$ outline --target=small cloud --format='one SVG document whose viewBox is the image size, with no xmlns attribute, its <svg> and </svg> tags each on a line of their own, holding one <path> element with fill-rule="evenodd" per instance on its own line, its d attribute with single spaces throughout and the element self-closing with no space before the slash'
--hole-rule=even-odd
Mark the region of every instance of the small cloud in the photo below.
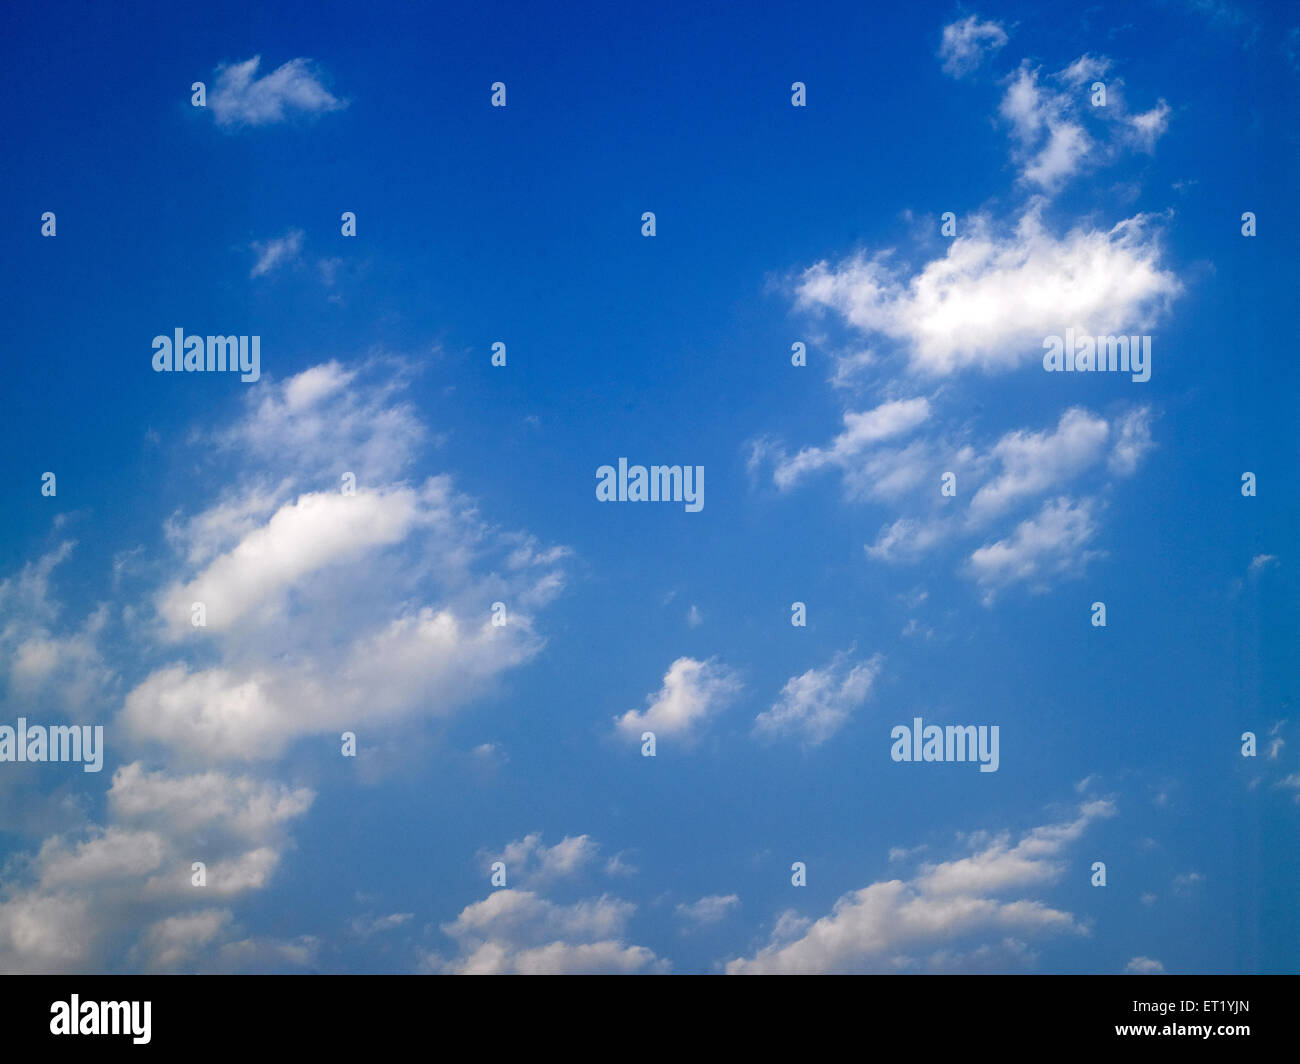
<svg viewBox="0 0 1300 1064">
<path fill-rule="evenodd" d="M 377 917 L 368 914 L 355 918 L 350 925 L 353 934 L 362 939 L 367 939 L 377 934 L 399 927 L 413 918 L 413 913 L 394 913 L 389 915 Z"/>
<path fill-rule="evenodd" d="M 567 836 L 553 846 L 547 847 L 541 840 L 541 834 L 536 832 L 507 844 L 499 854 L 485 855 L 489 861 L 503 860 L 511 881 L 531 886 L 537 884 L 568 878 L 577 875 L 598 856 L 599 846 L 589 835 Z"/>
<path fill-rule="evenodd" d="M 208 98 L 208 105 L 218 126 L 258 126 L 280 123 L 292 112 L 315 114 L 338 110 L 347 105 L 327 91 L 309 61 L 303 58 L 293 59 L 261 78 L 256 77 L 261 56 L 255 56 L 243 63 L 218 66 L 215 86 Z"/>
<path fill-rule="evenodd" d="M 687 622 L 690 627 L 694 628 L 700 626 L 703 622 L 703 616 L 696 605 L 692 604 L 687 614 Z"/>
<path fill-rule="evenodd" d="M 1268 568 L 1279 564 L 1277 556 L 1269 554 L 1261 554 L 1253 557 L 1249 567 L 1249 571 L 1252 575 L 1260 572 Z"/>
<path fill-rule="evenodd" d="M 740 905 L 740 900 L 737 894 L 705 896 L 693 903 L 679 904 L 676 908 L 676 914 L 681 918 L 699 926 L 710 925 L 721 921 L 733 909 Z"/>
<path fill-rule="evenodd" d="M 981 22 L 975 14 L 944 27 L 938 55 L 943 61 L 942 68 L 945 73 L 955 78 L 961 78 L 974 71 L 986 57 L 1001 49 L 1007 42 L 1007 35 L 999 23 L 991 21 Z"/>
<path fill-rule="evenodd" d="M 282 264 L 294 261 L 300 253 L 304 234 L 301 230 L 294 229 L 286 233 L 283 237 L 266 242 L 253 242 L 251 246 L 257 255 L 257 261 L 250 273 L 250 279 L 269 273 Z"/>
<path fill-rule="evenodd" d="M 683 656 L 673 662 L 664 676 L 662 686 L 658 692 L 647 697 L 648 708 L 644 712 L 629 710 L 616 720 L 616 728 L 628 736 L 639 737 L 645 729 L 660 735 L 678 735 L 686 738 L 735 698 L 741 690 L 741 682 L 733 671 L 713 660 L 702 661 Z"/>
<path fill-rule="evenodd" d="M 1124 974 L 1165 974 L 1165 967 L 1160 961 L 1142 956 L 1131 958 L 1124 970 Z"/>
</svg>

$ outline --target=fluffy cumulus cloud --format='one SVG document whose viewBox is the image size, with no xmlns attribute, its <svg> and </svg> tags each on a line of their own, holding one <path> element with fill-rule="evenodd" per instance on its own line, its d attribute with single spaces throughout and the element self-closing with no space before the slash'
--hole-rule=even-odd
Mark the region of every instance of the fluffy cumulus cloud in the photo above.
<svg viewBox="0 0 1300 1064">
<path fill-rule="evenodd" d="M 540 833 L 532 833 L 521 839 L 510 842 L 500 852 L 486 855 L 486 861 L 493 862 L 500 861 L 505 865 L 508 882 L 531 886 L 568 878 L 579 875 L 599 858 L 599 846 L 589 835 L 565 837 L 549 848 L 544 844 Z"/>
<path fill-rule="evenodd" d="M 219 67 L 207 103 L 217 124 L 224 127 L 269 125 L 281 122 L 294 114 L 319 114 L 341 109 L 345 104 L 326 89 L 320 74 L 306 58 L 296 58 L 259 77 L 260 55 L 245 61 Z"/>
<path fill-rule="evenodd" d="M 883 656 L 877 655 L 864 661 L 853 661 L 850 651 L 837 654 L 825 668 L 814 668 L 788 680 L 775 704 L 755 718 L 755 734 L 773 737 L 795 736 L 809 745 L 819 745 L 828 739 L 846 723 L 853 711 L 866 700 L 883 664 Z"/>
<path fill-rule="evenodd" d="M 1041 200 L 1023 213 L 1013 231 L 1000 235 L 985 218 L 971 217 L 964 232 L 949 243 L 944 255 L 911 272 L 894 261 L 893 252 L 859 253 L 836 265 L 821 261 L 804 270 L 795 287 L 797 305 L 804 310 L 833 312 L 855 329 L 896 343 L 914 374 L 934 378 L 972 369 L 995 372 L 1030 366 L 1041 369 L 1044 337 L 1075 329 L 1079 335 L 1126 335 L 1153 325 L 1183 286 L 1161 263 L 1160 229 L 1156 217 L 1138 214 L 1103 230 L 1083 225 L 1057 237 L 1043 224 Z"/>
<path fill-rule="evenodd" d="M 99 603 L 83 618 L 66 618 L 53 589 L 70 540 L 0 583 L 0 660 L 10 701 L 60 684 L 72 704 L 106 716 L 117 763 L 101 817 L 87 817 L 85 803 L 64 799 L 26 852 L 11 856 L 0 879 L 0 970 L 22 972 L 85 971 L 117 964 L 145 970 L 261 970 L 314 965 L 322 943 L 310 936 L 282 940 L 247 934 L 239 909 L 273 882 L 292 843 L 291 830 L 314 804 L 313 789 L 268 778 L 271 761 L 303 736 L 353 729 L 381 739 L 461 708 L 542 647 L 535 615 L 563 589 L 565 549 L 489 524 L 444 474 L 409 476 L 427 434 L 403 392 L 408 375 L 402 363 L 379 360 L 353 365 L 323 363 L 279 383 L 264 380 L 233 425 L 197 430 L 195 464 L 212 487 L 197 511 L 176 510 L 162 528 L 162 554 L 144 562 L 144 551 L 121 552 L 113 586 L 132 584 L 126 603 Z M 545 847 L 535 838 L 518 843 L 543 879 L 580 867 L 590 854 L 586 836 Z M 489 605 L 499 599 L 513 604 L 507 627 L 492 626 Z M 399 925 L 370 917 L 353 930 L 362 939 Z M 123 683 L 103 665 L 109 640 L 129 682 Z M 193 626 L 195 601 L 203 604 L 207 623 Z M 579 939 L 576 944 L 604 948 L 610 939 Z"/>
<path fill-rule="evenodd" d="M 750 957 L 731 960 L 725 968 L 729 974 L 806 974 L 897 971 L 915 969 L 946 970 L 976 966 L 989 955 L 1030 957 L 1024 943 L 1025 938 L 1088 932 L 1075 916 L 1026 895 L 1058 881 L 1064 872 L 1063 854 L 1094 821 L 1114 815 L 1114 806 L 1106 800 L 1084 804 L 1073 819 L 1036 828 L 1013 843 L 1007 834 L 981 841 L 982 848 L 954 861 L 925 865 L 910 879 L 878 882 L 840 897 L 828 915 L 812 922 L 793 913 L 781 914 L 769 944 Z M 981 937 L 994 940 L 975 945 Z"/>
<path fill-rule="evenodd" d="M 755 479 L 769 466 L 774 488 L 788 493 L 823 470 L 838 473 L 846 500 L 888 509 L 874 539 L 862 545 L 870 563 L 907 565 L 942 550 L 960 551 L 957 567 L 977 586 L 987 604 L 1013 583 L 1044 591 L 1059 579 L 1079 575 L 1100 552 L 1093 546 L 1109 494 L 1118 480 L 1133 476 L 1154 447 L 1151 407 L 1133 403 L 1103 415 L 1074 404 L 1046 423 L 999 429 L 993 436 L 972 418 L 968 392 L 978 388 L 978 377 L 1018 373 L 1045 381 L 1044 358 L 1053 337 L 1147 335 L 1165 320 L 1185 286 L 1167 264 L 1162 239 L 1168 216 L 1140 212 L 1103 224 L 1096 213 L 1074 224 L 1056 221 L 1052 195 L 1069 179 L 1117 161 L 1125 153 L 1150 152 L 1166 127 L 1171 108 L 1162 100 L 1146 112 L 1133 112 L 1108 57 L 1084 54 L 1053 75 L 1025 62 L 1005 77 L 997 117 L 1009 132 L 1020 177 L 1012 191 L 1023 200 L 1006 219 L 980 209 L 965 215 L 940 254 L 909 259 L 890 246 L 863 247 L 838 260 L 819 261 L 794 274 L 790 289 L 795 308 L 845 334 L 830 381 L 838 388 L 876 395 L 875 405 L 849 407 L 830 442 L 789 449 L 767 435 L 751 444 L 749 468 Z M 947 72 L 961 78 L 1007 43 L 1005 28 L 971 14 L 945 27 L 939 55 Z M 1106 106 L 1092 106 L 1093 85 L 1106 85 Z"/>
<path fill-rule="evenodd" d="M 102 966 L 112 951 L 128 948 L 135 964 L 163 971 L 194 962 L 196 949 L 214 940 L 220 930 L 237 930 L 231 910 L 210 903 L 230 902 L 267 885 L 274 874 L 287 843 L 287 826 L 307 812 L 315 798 L 311 789 L 213 772 L 188 776 L 148 771 L 137 761 L 116 770 L 108 794 L 108 825 L 89 824 L 69 833 L 46 838 L 36 853 L 18 863 L 16 873 L 4 883 L 5 899 L 0 902 L 0 970 L 25 972 L 87 970 Z M 204 886 L 195 886 L 195 861 L 203 862 Z"/>
<path fill-rule="evenodd" d="M 587 835 L 566 838 L 552 848 L 541 844 L 539 833 L 532 833 L 498 851 L 507 863 L 507 874 L 521 869 L 533 889 L 502 888 L 465 907 L 455 919 L 442 925 L 442 932 L 456 944 L 453 952 L 425 952 L 420 965 L 425 971 L 461 974 L 624 974 L 666 972 L 670 965 L 648 948 L 627 942 L 627 927 L 637 905 L 606 893 L 565 903 L 540 894 L 542 881 L 570 879 L 591 863 L 600 847 Z M 618 872 L 611 862 L 603 869 L 608 876 Z"/>
<path fill-rule="evenodd" d="M 274 758 L 299 736 L 397 725 L 414 717 L 443 717 L 490 688 L 499 674 L 532 658 L 543 645 L 533 614 L 563 589 L 563 550 L 490 526 L 442 474 L 414 482 L 397 479 L 425 435 L 391 379 L 371 384 L 363 371 L 328 362 L 261 390 L 237 425 L 213 436 L 219 452 L 238 443 L 254 460 L 249 478 L 203 512 L 173 516 L 168 526 L 178 574 L 155 594 L 158 639 L 186 655 L 156 668 L 127 693 L 119 720 L 135 740 L 159 743 L 176 753 L 235 760 Z M 483 603 L 511 601 L 510 624 L 498 628 Z M 195 645 L 201 646 L 206 664 L 192 662 Z M 352 473 L 352 483 L 336 481 L 339 468 Z M 194 625 L 198 602 L 205 624 Z"/>
<path fill-rule="evenodd" d="M 443 925 L 443 932 L 456 941 L 460 953 L 449 961 L 429 954 L 424 965 L 430 970 L 458 974 L 628 974 L 664 971 L 668 967 L 650 949 L 624 942 L 626 925 L 635 910 L 634 904 L 605 896 L 568 905 L 556 904 L 530 891 L 502 889 L 466 907 L 454 921 Z"/>
<path fill-rule="evenodd" d="M 808 473 L 828 467 L 850 469 L 873 445 L 907 434 L 925 422 L 930 417 L 930 404 L 924 397 L 886 402 L 873 409 L 861 412 L 848 412 L 843 415 L 844 430 L 825 447 L 805 447 L 793 456 L 781 458 L 776 464 L 773 476 L 775 485 L 782 490 L 788 489 Z"/>
<path fill-rule="evenodd" d="M 627 737 L 638 738 L 645 731 L 653 731 L 657 737 L 672 736 L 690 740 L 713 717 L 732 702 L 741 689 L 741 682 L 733 671 L 714 660 L 702 661 L 683 656 L 673 662 L 664 677 L 663 684 L 658 693 L 647 697 L 648 708 L 643 711 L 629 710 L 616 720 L 616 728 Z"/>
</svg>

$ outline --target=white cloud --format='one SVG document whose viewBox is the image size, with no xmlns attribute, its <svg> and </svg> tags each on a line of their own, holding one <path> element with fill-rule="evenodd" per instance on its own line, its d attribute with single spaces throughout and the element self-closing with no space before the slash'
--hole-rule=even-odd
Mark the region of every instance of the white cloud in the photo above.
<svg viewBox="0 0 1300 1064">
<path fill-rule="evenodd" d="M 1152 217 L 1138 214 L 1105 231 L 1078 227 L 1059 239 L 1047 232 L 1040 220 L 1041 203 L 1036 203 L 1022 216 L 1013 234 L 1001 238 L 990 235 L 984 219 L 972 219 L 965 233 L 950 242 L 944 255 L 912 274 L 889 264 L 889 251 L 868 258 L 860 254 L 832 268 L 824 260 L 805 270 L 797 286 L 797 304 L 804 309 L 832 309 L 856 329 L 897 340 L 906 352 L 912 372 L 941 377 L 970 367 L 999 372 L 1026 365 L 1041 367 L 1044 337 L 1075 329 L 1080 335 L 1120 335 L 1150 327 L 1182 287 L 1174 275 L 1160 267 L 1161 250 Z M 829 461 L 833 453 L 817 452 L 811 460 Z"/>
<path fill-rule="evenodd" d="M 1086 549 L 1098 529 L 1092 515 L 1093 503 L 1087 499 L 1077 501 L 1062 497 L 1047 502 L 1037 515 L 1020 522 L 1011 536 L 981 547 L 971 554 L 968 564 L 971 573 L 985 591 L 985 601 L 990 603 L 997 591 L 1019 581 L 1029 583 L 1035 591 L 1043 589 L 1051 576 L 1065 574 L 1078 575 L 1099 552 Z"/>
<path fill-rule="evenodd" d="M 754 733 L 771 736 L 795 735 L 810 745 L 819 745 L 840 729 L 855 709 L 865 701 L 882 666 L 883 657 L 879 654 L 866 661 L 851 662 L 849 652 L 841 652 L 823 669 L 812 669 L 787 681 L 776 704 L 756 717 Z"/>
<path fill-rule="evenodd" d="M 536 832 L 507 844 L 500 853 L 487 855 L 489 861 L 499 860 L 506 864 L 507 882 L 529 885 L 541 884 L 578 875 L 598 858 L 599 846 L 589 835 L 567 836 L 553 846 L 547 847 L 541 840 L 541 834 Z"/>
<path fill-rule="evenodd" d="M 291 113 L 319 114 L 340 109 L 346 105 L 327 90 L 307 59 L 297 58 L 285 63 L 269 74 L 257 78 L 260 55 L 243 62 L 218 67 L 215 85 L 207 98 L 207 104 L 219 126 L 258 126 L 281 122 Z"/>
<path fill-rule="evenodd" d="M 946 532 L 939 522 L 926 523 L 912 518 L 900 518 L 893 523 L 882 528 L 874 544 L 865 545 L 865 553 L 874 560 L 889 562 L 915 559 L 942 541 Z"/>
<path fill-rule="evenodd" d="M 414 913 L 395 913 L 384 916 L 375 916 L 368 914 L 355 918 L 351 924 L 351 930 L 356 937 L 364 940 L 397 928 L 409 922 L 414 917 Z"/>
<path fill-rule="evenodd" d="M 334 360 L 311 367 L 281 383 L 264 381 L 245 398 L 245 414 L 231 427 L 214 433 L 214 444 L 246 464 L 254 461 L 278 473 L 276 482 L 288 475 L 300 484 L 325 482 L 337 492 L 343 471 L 355 473 L 359 490 L 393 481 L 407 470 L 427 435 L 414 405 L 403 394 L 409 380 L 408 367 L 397 359 L 373 359 L 349 369 Z"/>
<path fill-rule="evenodd" d="M 87 945 L 97 932 L 97 923 L 90 913 L 87 900 L 73 895 L 23 892 L 0 903 L 0 970 L 10 974 L 52 974 L 81 969 L 87 960 Z"/>
<path fill-rule="evenodd" d="M 1124 116 L 1123 121 L 1127 122 L 1130 132 L 1130 140 L 1141 150 L 1149 154 L 1153 152 L 1155 143 L 1168 128 L 1168 120 L 1171 110 L 1169 106 L 1164 100 L 1160 100 L 1156 107 L 1139 114 Z"/>
<path fill-rule="evenodd" d="M 1150 154 L 1166 130 L 1171 109 L 1163 99 L 1147 112 L 1131 114 L 1125 104 L 1122 79 L 1106 80 L 1106 104 L 1094 107 L 1091 86 L 1106 77 L 1112 64 L 1108 58 L 1084 55 L 1050 78 L 1066 88 L 1062 92 L 1039 81 L 1039 71 L 1026 60 L 1010 78 L 998 112 L 1009 125 L 1016 145 L 1012 156 L 1020 166 L 1022 180 L 1046 193 L 1055 193 L 1069 178 L 1115 161 L 1126 147 Z M 1093 122 L 1104 136 L 1100 144 L 1084 129 L 1085 121 Z"/>
<path fill-rule="evenodd" d="M 296 260 L 300 254 L 304 235 L 301 230 L 293 229 L 283 236 L 266 242 L 253 242 L 252 247 L 258 257 L 250 273 L 250 278 L 255 278 L 271 272 L 279 266 Z"/>
<path fill-rule="evenodd" d="M 109 823 L 105 826 L 85 825 L 75 831 L 46 838 L 36 855 L 10 864 L 5 899 L 0 905 L 0 969 L 16 972 L 51 972 L 103 967 L 109 950 L 125 948 L 129 962 L 150 968 L 170 968 L 192 964 L 197 949 L 216 946 L 217 931 L 227 928 L 229 911 L 197 908 L 198 900 L 232 899 L 266 887 L 278 866 L 288 823 L 306 813 L 313 799 L 312 791 L 211 772 L 194 776 L 149 773 L 137 762 L 116 770 L 108 795 Z M 192 863 L 198 859 L 206 865 L 206 885 L 200 893 L 192 884 Z"/>
<path fill-rule="evenodd" d="M 780 935 L 750 958 L 738 958 L 725 965 L 729 974 L 814 974 L 844 972 L 894 971 L 919 965 L 914 953 L 942 946 L 945 950 L 929 959 L 930 966 L 948 970 L 963 963 L 963 955 L 946 952 L 949 945 L 981 935 L 1085 933 L 1086 929 L 1070 914 L 1033 899 L 1001 900 L 995 895 L 1043 886 L 1061 877 L 1063 865 L 1059 859 L 1066 846 L 1077 839 L 1090 822 L 1115 813 L 1110 803 L 1094 802 L 1082 806 L 1075 820 L 1034 829 L 1013 847 L 1001 836 L 983 851 L 957 861 L 928 866 L 917 879 L 878 882 L 841 896 L 829 915 L 807 925 L 783 916 Z M 979 950 L 964 956 L 966 961 L 979 962 Z"/>
<path fill-rule="evenodd" d="M 54 707 L 71 719 L 93 717 L 108 706 L 117 693 L 117 674 L 107 663 L 98 644 L 109 619 L 108 604 L 99 604 L 78 624 L 63 623 L 61 605 L 51 597 L 50 586 L 55 570 L 71 556 L 76 543 L 66 540 L 34 561 L 26 563 L 17 575 L 0 581 L 0 673 L 7 673 L 7 694 L 16 702 L 30 704 L 40 701 Z"/>
<path fill-rule="evenodd" d="M 1129 960 L 1124 969 L 1125 974 L 1165 974 L 1165 967 L 1160 961 L 1143 956 L 1138 956 Z"/>
<path fill-rule="evenodd" d="M 648 708 L 644 711 L 629 710 L 616 720 L 616 727 L 626 735 L 637 739 L 646 730 L 655 732 L 656 736 L 677 736 L 689 738 L 710 718 L 730 703 L 741 689 L 740 680 L 733 671 L 713 660 L 702 661 L 683 656 L 673 662 L 664 677 L 663 685 L 658 693 L 647 697 Z"/>
<path fill-rule="evenodd" d="M 265 525 L 248 532 L 231 550 L 217 558 L 197 577 L 183 585 L 173 585 L 162 592 L 157 608 L 176 639 L 191 629 L 191 604 L 198 601 L 206 605 L 206 626 L 218 632 L 239 624 L 246 614 L 280 595 L 322 568 L 354 560 L 372 549 L 391 545 L 405 539 L 419 523 L 429 523 L 423 512 L 425 500 L 408 488 L 359 492 L 348 497 L 338 492 L 309 493 L 281 506 Z"/>
<path fill-rule="evenodd" d="M 675 909 L 677 916 L 697 926 L 705 926 L 715 924 L 721 921 L 733 910 L 740 907 L 740 898 L 737 894 L 704 896 L 692 903 L 679 903 Z"/>
<path fill-rule="evenodd" d="M 453 922 L 444 924 L 442 930 L 458 943 L 459 955 L 449 961 L 431 954 L 424 963 L 431 970 L 457 974 L 623 974 L 666 970 L 666 964 L 647 948 L 624 943 L 627 922 L 635 910 L 634 904 L 606 896 L 561 906 L 532 892 L 506 888 L 495 891 L 484 900 L 468 905 Z"/>
<path fill-rule="evenodd" d="M 127 694 L 120 717 L 130 739 L 161 743 L 188 758 L 268 759 L 299 736 L 447 715 L 488 690 L 499 675 L 537 655 L 543 644 L 532 615 L 562 591 L 564 549 L 488 525 L 445 475 L 429 476 L 418 486 L 394 479 L 412 461 L 425 431 L 404 396 L 405 366 L 376 360 L 351 369 L 327 362 L 259 391 L 233 429 L 201 435 L 200 442 L 216 442 L 215 462 L 237 450 L 244 475 L 204 512 L 170 518 L 167 541 L 180 558 L 168 569 L 174 579 L 156 594 L 160 636 L 179 652 L 202 645 L 202 668 L 188 658 L 159 665 Z M 511 604 L 507 626 L 492 626 L 489 605 L 496 600 Z M 193 602 L 205 603 L 206 626 L 191 626 Z M 355 492 L 341 492 L 340 470 L 356 473 Z M 386 365 L 395 376 L 373 380 Z"/>
<path fill-rule="evenodd" d="M 923 398 L 887 402 L 871 410 L 859 413 L 847 412 L 843 415 L 844 431 L 826 448 L 806 447 L 793 457 L 780 460 L 774 469 L 774 483 L 782 490 L 789 488 L 803 475 L 829 465 L 846 468 L 873 444 L 910 432 L 930 417 L 929 402 Z"/>
<path fill-rule="evenodd" d="M 135 605 L 97 606 L 86 621 L 69 628 L 50 592 L 54 569 L 73 549 L 70 541 L 0 583 L 0 659 L 10 690 L 49 691 L 52 676 L 77 674 L 100 682 L 97 700 L 118 703 L 114 747 L 127 762 L 114 773 L 102 824 L 87 820 L 81 795 L 62 795 L 59 816 L 46 815 L 40 845 L 7 861 L 0 896 L 0 971 L 73 971 L 125 965 L 164 970 L 258 969 L 313 964 L 320 943 L 309 935 L 283 941 L 247 936 L 233 906 L 270 885 L 290 844 L 288 833 L 315 798 L 311 789 L 210 769 L 215 760 L 272 758 L 299 736 L 364 728 L 372 743 L 397 742 L 401 722 L 452 712 L 487 688 L 501 672 L 534 656 L 543 644 L 531 613 L 562 590 L 565 550 L 489 524 L 444 475 L 413 484 L 400 480 L 426 436 L 414 406 L 403 397 L 408 367 L 388 358 L 353 366 L 326 362 L 279 383 L 265 380 L 234 427 L 199 430 L 189 438 L 207 510 L 173 514 L 164 527 L 164 552 L 156 561 L 142 550 L 127 577 L 169 616 L 160 625 Z M 140 680 L 123 699 L 101 666 L 98 648 L 109 637 Z M 170 613 L 192 595 L 209 599 L 208 627 L 195 630 Z M 492 626 L 489 605 L 498 599 L 512 604 L 507 628 Z M 338 492 L 344 470 L 357 474 L 356 495 Z M 207 866 L 204 890 L 191 885 L 195 860 Z M 561 864 L 572 842 L 565 839 L 550 859 Z M 177 771 L 187 762 L 206 765 L 192 775 Z M 166 586 L 149 585 L 150 574 L 162 574 Z"/>
<path fill-rule="evenodd" d="M 942 68 L 944 72 L 956 78 L 962 77 L 976 69 L 986 57 L 1001 49 L 1007 43 L 1007 35 L 999 23 L 991 21 L 980 21 L 977 16 L 973 15 L 944 27 L 938 55 L 943 61 Z"/>
<path fill-rule="evenodd" d="M 1079 408 L 1071 408 L 1063 414 L 1054 432 L 1032 433 L 1020 430 L 1006 434 L 993 446 L 992 455 L 1001 465 L 1000 473 L 976 492 L 970 504 L 970 516 L 973 521 L 981 523 L 1005 511 L 1022 498 L 1041 494 L 1051 486 L 1058 486 L 1102 459 L 1111 428 L 1106 421 Z"/>
<path fill-rule="evenodd" d="M 1144 456 L 1153 446 L 1150 430 L 1151 412 L 1149 407 L 1144 406 L 1127 412 L 1119 421 L 1117 437 L 1108 465 L 1109 470 L 1116 475 L 1127 476 L 1134 472 Z"/>
<path fill-rule="evenodd" d="M 177 969 L 193 961 L 199 950 L 213 942 L 232 923 L 233 915 L 228 909 L 209 909 L 166 918 L 150 926 L 142 936 L 138 950 L 146 967 L 164 971 Z"/>
<path fill-rule="evenodd" d="M 1099 79 L 1104 78 L 1110 69 L 1112 64 L 1108 57 L 1096 57 L 1086 54 L 1074 61 L 1057 76 L 1073 89 L 1090 88 L 1092 83 Z"/>
</svg>

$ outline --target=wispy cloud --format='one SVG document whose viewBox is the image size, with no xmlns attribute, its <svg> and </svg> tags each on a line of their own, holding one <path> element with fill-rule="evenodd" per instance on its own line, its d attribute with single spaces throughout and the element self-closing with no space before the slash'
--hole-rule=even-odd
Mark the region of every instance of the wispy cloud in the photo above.
<svg viewBox="0 0 1300 1064">
<path fill-rule="evenodd" d="M 338 110 L 346 106 L 346 102 L 337 98 L 326 89 L 319 73 L 306 58 L 295 58 L 262 77 L 256 77 L 262 57 L 256 56 L 242 62 L 218 67 L 215 85 L 206 102 L 219 126 L 261 126 L 283 122 L 294 113 L 317 114 Z"/>
</svg>

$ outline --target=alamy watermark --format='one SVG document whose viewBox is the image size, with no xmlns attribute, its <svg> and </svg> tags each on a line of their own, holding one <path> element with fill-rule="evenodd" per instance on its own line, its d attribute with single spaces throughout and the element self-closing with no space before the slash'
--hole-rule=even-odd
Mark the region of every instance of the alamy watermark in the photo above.
<svg viewBox="0 0 1300 1064">
<path fill-rule="evenodd" d="M 698 512 L 704 508 L 704 466 L 628 466 L 626 457 L 619 457 L 617 470 L 611 465 L 602 465 L 596 471 L 596 497 L 600 502 L 617 501 L 684 502 L 686 512 Z"/>
<path fill-rule="evenodd" d="M 25 717 L 19 717 L 16 726 L 0 725 L 0 762 L 82 762 L 84 772 L 100 772 L 103 764 L 103 726 L 76 725 L 47 727 L 40 725 L 29 726 Z"/>
<path fill-rule="evenodd" d="M 896 762 L 980 762 L 980 772 L 997 772 L 999 765 L 999 726 L 975 725 L 954 726 L 923 725 L 922 718 L 914 718 L 912 726 L 898 725 L 891 730 L 891 739 L 895 740 L 891 750 L 891 759 Z"/>
<path fill-rule="evenodd" d="M 1150 335 L 1136 336 L 1104 336 L 1076 335 L 1072 328 L 1066 331 L 1065 339 L 1055 335 L 1046 336 L 1042 344 L 1046 352 L 1043 358 L 1043 368 L 1050 372 L 1077 372 L 1100 371 L 1131 373 L 1133 382 L 1147 382 L 1151 374 L 1151 339 Z"/>
<path fill-rule="evenodd" d="M 152 342 L 154 353 L 152 365 L 155 372 L 203 372 L 228 371 L 241 373 L 240 380 L 245 383 L 256 382 L 260 377 L 260 336 L 185 336 L 182 328 L 175 328 L 173 337 L 161 335 L 155 337 Z"/>
</svg>

